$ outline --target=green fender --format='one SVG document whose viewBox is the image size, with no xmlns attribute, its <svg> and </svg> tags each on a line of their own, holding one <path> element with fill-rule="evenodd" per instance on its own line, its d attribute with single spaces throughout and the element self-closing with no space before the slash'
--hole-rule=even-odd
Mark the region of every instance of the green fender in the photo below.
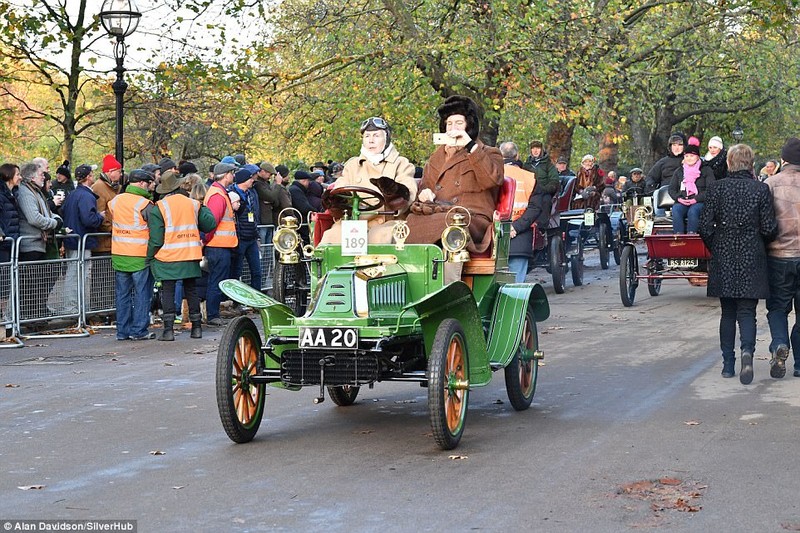
<svg viewBox="0 0 800 533">
<path fill-rule="evenodd" d="M 288 325 L 292 323 L 294 316 L 289 308 L 285 305 L 244 283 L 239 280 L 233 279 L 225 279 L 219 285 L 221 291 L 235 301 L 242 304 L 259 310 L 260 312 L 265 332 L 270 332 L 271 326 L 280 325 Z"/>
<path fill-rule="evenodd" d="M 443 320 L 447 318 L 457 319 L 465 332 L 468 356 L 470 386 L 476 387 L 488 384 L 491 379 L 491 371 L 481 319 L 472 291 L 467 285 L 460 281 L 456 281 L 428 295 L 422 299 L 405 306 L 404 310 L 413 309 L 417 314 L 422 328 L 426 354 L 430 355 L 431 349 L 437 329 Z"/>
<path fill-rule="evenodd" d="M 538 284 L 521 283 L 523 284 L 507 284 L 500 287 L 495 302 L 489 334 L 488 348 L 487 349 L 491 363 L 507 366 L 517 351 L 522 337 L 522 330 L 526 311 L 530 309 L 536 323 L 549 318 L 549 304 L 543 288 Z M 533 354 L 523 353 L 522 358 L 529 359 Z"/>
</svg>

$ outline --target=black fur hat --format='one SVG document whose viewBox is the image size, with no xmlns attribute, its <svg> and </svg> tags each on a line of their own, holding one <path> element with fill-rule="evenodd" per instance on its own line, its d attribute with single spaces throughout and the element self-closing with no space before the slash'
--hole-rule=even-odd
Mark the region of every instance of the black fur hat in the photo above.
<svg viewBox="0 0 800 533">
<path fill-rule="evenodd" d="M 441 106 L 437 110 L 440 117 L 440 121 L 439 128 L 442 133 L 446 132 L 446 121 L 449 116 L 457 114 L 462 115 L 466 118 L 467 123 L 466 132 L 473 140 L 477 140 L 480 132 L 479 110 L 477 105 L 473 100 L 468 97 L 458 95 L 454 95 L 447 98 Z"/>
</svg>

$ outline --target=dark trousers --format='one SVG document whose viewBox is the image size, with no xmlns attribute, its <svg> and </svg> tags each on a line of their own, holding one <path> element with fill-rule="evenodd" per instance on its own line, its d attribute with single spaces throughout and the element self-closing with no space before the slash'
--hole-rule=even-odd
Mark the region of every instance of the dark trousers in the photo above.
<svg viewBox="0 0 800 533">
<path fill-rule="evenodd" d="M 200 305 L 196 289 L 196 278 L 186 278 L 182 280 L 183 282 L 183 292 L 188 304 L 190 320 L 193 322 L 199 321 L 201 316 Z M 162 303 L 165 320 L 173 320 L 176 314 L 175 297 L 175 289 L 177 280 L 164 280 L 161 287 L 162 293 Z"/>
<path fill-rule="evenodd" d="M 724 361 L 735 361 L 735 339 L 737 322 L 739 327 L 740 347 L 742 352 L 754 353 L 756 338 L 756 308 L 758 304 L 758 299 L 732 298 L 720 298 L 721 306 L 721 315 L 719 331 L 720 335 L 720 346 Z"/>
<path fill-rule="evenodd" d="M 773 354 L 778 345 L 784 344 L 792 347 L 793 351 L 795 369 L 800 369 L 800 328 L 797 323 L 797 314 L 790 338 L 788 324 L 788 315 L 794 303 L 795 310 L 800 306 L 800 258 L 791 258 L 783 259 L 768 257 L 768 273 L 770 294 L 766 302 L 768 311 L 767 316 L 771 335 L 770 352 Z"/>
</svg>

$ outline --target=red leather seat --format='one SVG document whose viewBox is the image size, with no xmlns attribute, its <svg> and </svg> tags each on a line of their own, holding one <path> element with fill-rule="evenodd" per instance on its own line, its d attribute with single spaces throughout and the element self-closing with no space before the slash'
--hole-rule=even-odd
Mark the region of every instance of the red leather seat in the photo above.
<svg viewBox="0 0 800 533">
<path fill-rule="evenodd" d="M 316 213 L 312 214 L 312 217 L 315 222 L 314 226 L 314 230 L 312 238 L 314 247 L 318 246 L 324 233 L 328 229 L 334 224 L 334 220 L 331 214 L 327 212 Z"/>
<path fill-rule="evenodd" d="M 513 209 L 517 183 L 515 179 L 505 176 L 499 192 L 496 207 L 500 220 L 505 221 L 511 219 Z"/>
</svg>

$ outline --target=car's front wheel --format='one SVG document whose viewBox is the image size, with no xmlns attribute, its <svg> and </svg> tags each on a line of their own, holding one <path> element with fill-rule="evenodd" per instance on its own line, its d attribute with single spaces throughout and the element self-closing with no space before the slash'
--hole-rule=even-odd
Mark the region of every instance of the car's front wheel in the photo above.
<svg viewBox="0 0 800 533">
<path fill-rule="evenodd" d="M 219 345 L 216 368 L 216 391 L 218 410 L 223 427 L 231 440 L 238 443 L 248 442 L 254 438 L 261 423 L 265 401 L 265 383 L 252 383 L 252 377 L 258 374 L 261 354 L 261 338 L 255 325 L 249 317 L 236 317 L 225 329 Z"/>
<path fill-rule="evenodd" d="M 432 432 L 437 445 L 445 451 L 457 447 L 463 433 L 467 410 L 469 391 L 468 354 L 465 334 L 460 324 L 456 319 L 449 318 L 442 321 L 437 329 L 428 362 L 428 403 Z"/>
</svg>

